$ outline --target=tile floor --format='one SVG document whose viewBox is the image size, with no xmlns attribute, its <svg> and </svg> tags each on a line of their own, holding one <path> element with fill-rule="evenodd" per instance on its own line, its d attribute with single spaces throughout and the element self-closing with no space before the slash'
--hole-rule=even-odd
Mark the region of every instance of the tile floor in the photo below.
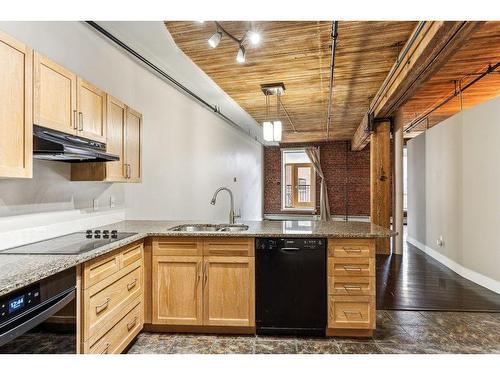
<svg viewBox="0 0 500 375">
<path fill-rule="evenodd" d="M 343 338 L 312 338 L 247 336 L 141 333 L 127 352 L 131 354 L 304 354 L 374 354 L 389 353 L 393 354 L 448 353 L 466 354 L 481 353 L 500 353 L 500 313 L 434 312 L 400 311 L 378 310 L 377 315 L 377 329 L 373 338 L 369 339 Z M 49 333 L 41 329 L 24 335 L 0 348 L 0 353 L 75 353 L 75 336 L 67 333 Z"/>
<path fill-rule="evenodd" d="M 379 310 L 377 314 L 378 327 L 373 339 L 335 338 L 313 339 L 290 337 L 230 336 L 174 334 L 142 333 L 129 350 L 129 354 L 267 354 L 376 354 L 387 353 L 391 354 L 456 353 L 466 354 L 481 353 L 500 353 L 500 314 L 484 313 L 428 312 Z"/>
</svg>

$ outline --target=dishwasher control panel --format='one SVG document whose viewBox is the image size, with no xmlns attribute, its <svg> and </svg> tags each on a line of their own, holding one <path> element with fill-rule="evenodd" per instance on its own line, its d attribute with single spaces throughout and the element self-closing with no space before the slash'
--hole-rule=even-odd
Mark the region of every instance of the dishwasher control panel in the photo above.
<svg viewBox="0 0 500 375">
<path fill-rule="evenodd" d="M 257 238 L 255 246 L 257 250 L 273 250 L 285 248 L 289 248 L 310 249 L 312 250 L 325 248 L 326 243 L 326 239 L 310 238 Z"/>
</svg>

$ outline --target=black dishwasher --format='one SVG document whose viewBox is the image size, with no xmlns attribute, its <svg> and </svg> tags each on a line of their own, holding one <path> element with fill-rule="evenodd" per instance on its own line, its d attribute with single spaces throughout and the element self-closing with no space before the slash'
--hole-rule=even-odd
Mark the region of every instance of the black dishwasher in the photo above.
<svg viewBox="0 0 500 375">
<path fill-rule="evenodd" d="M 326 240 L 314 238 L 257 238 L 255 246 L 256 276 L 256 324 L 257 334 L 282 335 L 298 335 L 323 336 L 325 332 L 327 312 L 326 289 L 327 280 L 326 271 Z"/>
</svg>

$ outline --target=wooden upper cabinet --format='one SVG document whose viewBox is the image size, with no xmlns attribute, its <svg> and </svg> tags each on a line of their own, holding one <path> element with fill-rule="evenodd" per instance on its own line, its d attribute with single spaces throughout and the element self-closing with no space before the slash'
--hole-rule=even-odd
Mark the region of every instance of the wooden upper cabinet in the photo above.
<svg viewBox="0 0 500 375">
<path fill-rule="evenodd" d="M 153 256 L 152 265 L 152 273 L 153 277 L 152 284 L 152 324 L 187 325 L 202 325 L 202 284 L 201 280 L 202 274 L 202 256 Z"/>
<path fill-rule="evenodd" d="M 0 177 L 23 178 L 32 178 L 32 126 L 33 122 L 32 113 L 32 73 L 33 53 L 31 49 L 0 31 Z"/>
<path fill-rule="evenodd" d="M 254 293 L 255 263 L 253 257 L 239 257 L 209 256 L 204 258 L 204 266 L 203 309 L 204 315 L 203 324 L 211 326 L 246 326 L 251 327 L 255 325 L 255 298 Z"/>
<path fill-rule="evenodd" d="M 107 97 L 107 152 L 119 156 L 120 160 L 106 163 L 106 181 L 124 181 L 126 180 L 124 155 L 125 141 L 126 106 L 121 101 L 109 95 Z"/>
<path fill-rule="evenodd" d="M 77 130 L 77 75 L 35 51 L 34 56 L 34 124 L 67 133 L 75 134 Z"/>
<path fill-rule="evenodd" d="M 142 178 L 142 165 L 141 161 L 142 147 L 142 115 L 138 112 L 128 107 L 127 106 L 126 119 L 125 144 L 125 161 L 126 159 L 125 167 L 126 175 L 129 182 L 140 182 Z"/>
<path fill-rule="evenodd" d="M 77 134 L 82 137 L 101 142 L 106 143 L 106 115 L 107 117 L 106 106 L 107 102 L 106 93 L 88 82 L 79 77 L 77 79 L 77 99 L 78 119 Z"/>
</svg>

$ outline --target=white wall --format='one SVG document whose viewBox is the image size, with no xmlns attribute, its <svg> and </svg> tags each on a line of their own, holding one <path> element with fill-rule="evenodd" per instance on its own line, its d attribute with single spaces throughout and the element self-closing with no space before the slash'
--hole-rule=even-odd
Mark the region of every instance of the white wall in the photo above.
<svg viewBox="0 0 500 375">
<path fill-rule="evenodd" d="M 142 113 L 144 117 L 143 170 L 143 183 L 134 185 L 76 182 L 69 182 L 69 165 L 55 162 L 37 161 L 34 166 L 34 178 L 30 180 L 0 180 L 0 212 L 4 221 L 13 215 L 32 214 L 27 217 L 28 222 L 33 221 L 33 213 L 44 215 L 45 220 L 56 221 L 70 210 L 83 210 L 91 216 L 92 198 L 98 198 L 100 209 L 107 207 L 111 194 L 115 197 L 118 208 L 125 208 L 127 219 L 201 219 L 226 220 L 227 207 L 222 196 L 216 207 L 209 205 L 211 195 L 217 186 L 226 185 L 234 189 L 236 197 L 236 207 L 241 209 L 245 219 L 257 219 L 261 218 L 262 196 L 262 146 L 224 122 L 218 117 L 143 68 L 105 40 L 83 23 L 79 22 L 0 22 L 0 29 L 20 40 L 125 102 Z"/>
<path fill-rule="evenodd" d="M 500 96 L 487 102 L 457 114 L 428 130 L 408 143 L 408 232 L 409 240 L 457 272 L 470 279 L 500 293 L 500 238 L 497 233 L 500 226 L 500 196 L 497 191 L 500 184 L 500 157 L 498 153 L 500 134 Z M 443 235 L 444 244 L 440 247 L 436 241 Z"/>
</svg>

